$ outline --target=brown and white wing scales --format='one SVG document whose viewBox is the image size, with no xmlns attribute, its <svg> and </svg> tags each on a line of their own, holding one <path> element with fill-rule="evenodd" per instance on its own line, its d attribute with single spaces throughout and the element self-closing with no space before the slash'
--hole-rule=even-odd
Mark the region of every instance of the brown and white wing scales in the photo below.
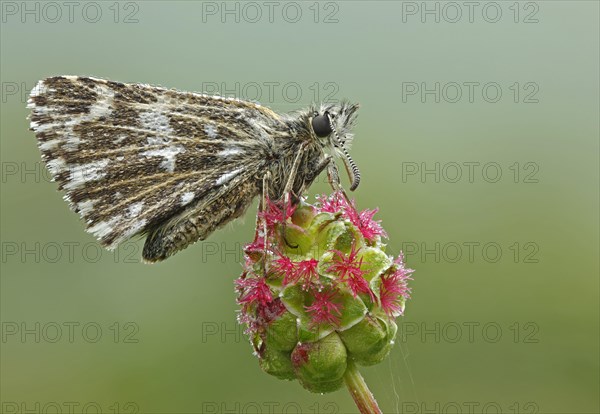
<svg viewBox="0 0 600 414">
<path fill-rule="evenodd" d="M 120 242 L 139 233 L 149 233 L 145 257 L 150 261 L 160 260 L 200 238 L 204 238 L 217 227 L 242 212 L 258 191 L 258 187 L 244 183 L 259 176 L 269 155 L 273 131 L 285 132 L 286 126 L 279 116 L 267 108 L 249 102 L 177 91 L 139 84 L 126 84 L 85 77 L 61 76 L 41 80 L 31 93 L 27 106 L 32 109 L 31 128 L 36 134 L 40 150 L 49 170 L 73 209 L 86 221 L 87 230 L 93 234 L 107 247 L 114 248 Z M 245 196 L 236 198 L 240 205 L 219 207 L 219 199 L 230 191 L 243 191 Z M 168 236 L 170 230 L 192 227 L 186 234 Z"/>
<path fill-rule="evenodd" d="M 242 215 L 249 205 L 254 197 L 259 191 L 258 183 L 254 180 L 248 180 L 240 177 L 228 187 L 221 187 L 202 208 L 191 208 L 171 218 L 165 223 L 154 229 L 149 230 L 143 249 L 142 256 L 145 262 L 156 262 L 165 259 L 178 251 L 199 240 L 203 240 L 215 230 L 230 221 Z"/>
</svg>

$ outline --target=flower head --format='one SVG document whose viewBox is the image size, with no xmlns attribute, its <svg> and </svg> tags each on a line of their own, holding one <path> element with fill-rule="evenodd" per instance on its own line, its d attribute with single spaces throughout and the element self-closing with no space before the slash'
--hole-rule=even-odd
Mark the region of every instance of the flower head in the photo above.
<svg viewBox="0 0 600 414">
<path fill-rule="evenodd" d="M 264 371 L 283 379 L 298 379 L 305 388 L 315 392 L 333 391 L 342 385 L 347 361 L 351 359 L 359 364 L 368 365 L 380 362 L 389 354 L 396 332 L 395 318 L 402 313 L 410 291 L 407 284 L 412 270 L 405 267 L 401 256 L 394 261 L 386 252 L 381 239 L 387 236 L 379 222 L 373 219 L 377 209 L 359 212 L 343 193 L 337 192 L 328 197 L 321 196 L 318 203 L 310 205 L 301 199 L 296 205 L 286 207 L 283 202 L 267 200 L 264 209 L 259 214 L 255 239 L 245 247 L 244 273 L 236 283 L 241 310 L 238 320 L 246 326 L 246 330 Z"/>
</svg>

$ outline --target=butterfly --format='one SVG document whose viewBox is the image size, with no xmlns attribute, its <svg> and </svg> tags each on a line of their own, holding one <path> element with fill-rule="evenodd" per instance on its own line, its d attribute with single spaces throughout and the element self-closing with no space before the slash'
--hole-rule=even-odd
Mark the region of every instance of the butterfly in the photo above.
<svg viewBox="0 0 600 414">
<path fill-rule="evenodd" d="M 159 262 L 199 240 L 203 240 L 218 228 L 243 214 L 255 197 L 262 195 L 263 199 L 280 200 L 286 194 L 301 195 L 325 169 L 333 186 L 340 186 L 334 158 L 341 158 L 351 180 L 350 190 L 356 189 L 360 181 L 360 172 L 349 154 L 358 105 L 347 102 L 316 105 L 287 114 L 279 113 L 253 102 L 168 89 L 144 84 L 128 84 L 89 77 L 57 76 L 40 80 L 30 93 L 27 106 L 31 109 L 30 129 L 35 132 L 43 160 L 71 208 L 85 220 L 87 230 L 109 249 L 136 235 L 146 236 L 142 257 L 145 262 Z"/>
</svg>

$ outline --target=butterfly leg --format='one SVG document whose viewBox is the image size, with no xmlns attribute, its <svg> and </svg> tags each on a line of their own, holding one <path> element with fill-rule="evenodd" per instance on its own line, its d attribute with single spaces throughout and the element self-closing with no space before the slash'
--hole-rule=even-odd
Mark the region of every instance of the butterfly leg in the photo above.
<svg viewBox="0 0 600 414">
<path fill-rule="evenodd" d="M 289 205 L 291 209 L 291 196 L 298 171 L 300 167 L 301 162 L 305 154 L 306 149 L 306 145 L 304 144 L 300 146 L 300 147 L 293 162 L 290 174 L 284 188 L 283 193 L 283 211 L 284 217 L 286 219 Z M 284 221 L 282 228 L 281 234 L 282 238 L 288 246 L 293 248 L 297 248 L 299 246 L 290 245 L 285 237 L 286 224 Z"/>
<path fill-rule="evenodd" d="M 342 194 L 345 199 L 350 203 L 350 201 L 342 186 L 341 185 L 339 175 L 339 171 L 334 161 L 332 161 L 327 165 L 328 171 L 328 180 L 333 190 Z"/>
<path fill-rule="evenodd" d="M 331 186 L 334 191 L 343 191 L 340 181 L 338 168 L 334 162 L 332 162 L 327 166 L 328 170 L 328 180 Z"/>
<path fill-rule="evenodd" d="M 257 232 L 261 225 L 262 225 L 263 245 L 263 276 L 266 277 L 267 273 L 267 264 L 268 242 L 267 224 L 266 219 L 262 216 L 262 223 L 261 222 L 261 215 L 258 213 L 256 226 Z M 267 208 L 267 199 L 269 192 L 269 183 L 271 179 L 271 172 L 267 171 L 264 175 L 262 181 L 262 194 L 259 207 L 259 211 L 264 212 Z M 260 237 L 260 234 L 257 234 L 257 237 Z"/>
<path fill-rule="evenodd" d="M 334 163 L 333 159 L 331 155 L 326 155 L 319 161 L 317 163 L 313 169 L 310 176 L 309 176 L 307 182 L 311 183 L 327 168 L 328 168 L 331 163 Z"/>
<path fill-rule="evenodd" d="M 284 188 L 283 193 L 283 205 L 284 217 L 287 216 L 288 207 L 291 203 L 290 201 L 293 190 L 294 185 L 301 162 L 304 157 L 306 149 L 306 145 L 304 144 L 300 146 L 300 147 L 293 162 L 290 174 Z M 301 194 L 295 195 L 298 196 Z"/>
<path fill-rule="evenodd" d="M 286 182 L 283 192 L 284 201 L 286 207 L 289 200 L 290 194 L 293 190 L 293 188 L 297 175 L 300 165 L 301 161 L 304 156 L 306 148 L 306 145 L 302 144 L 300 147 L 291 167 L 290 174 Z"/>
</svg>

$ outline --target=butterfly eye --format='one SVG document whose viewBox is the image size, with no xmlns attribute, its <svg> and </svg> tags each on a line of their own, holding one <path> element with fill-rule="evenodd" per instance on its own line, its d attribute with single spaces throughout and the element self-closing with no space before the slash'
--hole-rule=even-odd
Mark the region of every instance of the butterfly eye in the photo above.
<svg viewBox="0 0 600 414">
<path fill-rule="evenodd" d="M 316 116 L 312 119 L 312 126 L 313 130 L 317 137 L 323 138 L 331 134 L 332 131 L 331 124 L 326 112 L 324 115 L 320 115 Z"/>
</svg>

